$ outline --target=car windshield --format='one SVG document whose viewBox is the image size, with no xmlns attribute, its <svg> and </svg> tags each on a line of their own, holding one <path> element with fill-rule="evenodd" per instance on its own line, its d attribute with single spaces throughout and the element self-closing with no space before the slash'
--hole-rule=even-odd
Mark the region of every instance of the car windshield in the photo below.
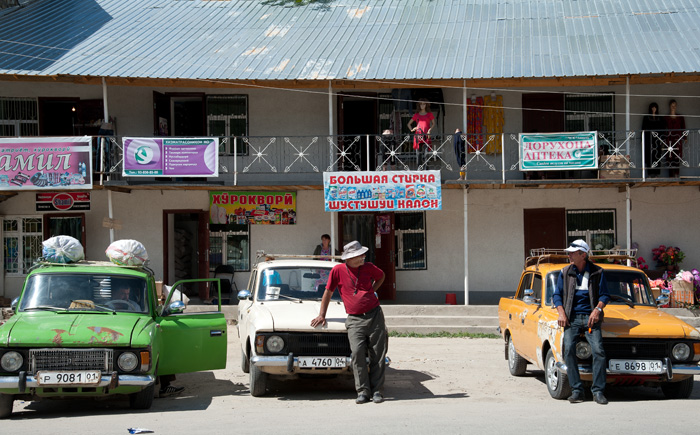
<svg viewBox="0 0 700 435">
<path fill-rule="evenodd" d="M 257 299 L 261 301 L 280 300 L 320 300 L 325 292 L 326 286 L 331 269 L 333 265 L 329 263 L 329 266 L 320 268 L 296 267 L 285 267 L 267 268 L 262 270 L 258 284 L 257 295 Z M 332 300 L 340 300 L 339 292 L 334 292 Z"/>
<path fill-rule="evenodd" d="M 95 311 L 137 312 L 148 312 L 148 306 L 145 280 L 141 278 L 118 275 L 69 274 L 49 273 L 31 275 L 26 284 L 19 309 L 21 311 L 49 310 L 62 311 L 86 310 Z"/>
<path fill-rule="evenodd" d="M 605 275 L 611 299 L 610 304 L 655 305 L 655 301 L 648 285 L 648 281 L 645 275 L 641 272 L 629 270 L 605 270 Z M 546 301 L 547 305 L 552 305 L 552 295 L 556 287 L 559 271 L 552 272 L 547 275 L 546 296 Z"/>
</svg>

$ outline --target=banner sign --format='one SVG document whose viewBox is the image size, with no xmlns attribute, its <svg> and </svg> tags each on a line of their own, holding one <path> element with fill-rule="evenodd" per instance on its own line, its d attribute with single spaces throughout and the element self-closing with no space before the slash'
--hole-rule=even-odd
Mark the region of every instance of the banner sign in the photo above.
<svg viewBox="0 0 700 435">
<path fill-rule="evenodd" d="M 62 211 L 85 210 L 90 210 L 90 192 L 44 192 L 36 194 L 36 211 Z"/>
<path fill-rule="evenodd" d="M 575 133 L 523 133 L 519 134 L 520 156 L 520 170 L 524 171 L 541 170 L 565 170 L 598 169 L 598 155 L 597 136 L 596 132 L 577 132 Z"/>
<path fill-rule="evenodd" d="M 296 223 L 296 192 L 279 192 L 263 191 L 257 192 L 243 191 L 219 192 L 214 191 L 210 193 L 210 224 L 214 225 L 225 224 L 257 224 L 280 225 L 292 225 Z"/>
<path fill-rule="evenodd" d="M 123 176 L 142 177 L 164 176 L 181 177 L 218 177 L 218 156 L 219 142 L 218 138 L 125 138 L 123 144 Z"/>
<path fill-rule="evenodd" d="M 44 138 L 40 137 L 24 138 L 0 138 L 0 190 L 47 190 L 68 189 L 73 190 L 92 189 L 92 154 L 91 137 L 60 137 Z"/>
<path fill-rule="evenodd" d="M 439 171 L 377 171 L 375 172 L 324 172 L 324 195 L 325 211 L 339 212 L 354 211 L 405 211 L 428 210 L 441 210 L 442 203 L 441 188 L 441 179 Z"/>
</svg>

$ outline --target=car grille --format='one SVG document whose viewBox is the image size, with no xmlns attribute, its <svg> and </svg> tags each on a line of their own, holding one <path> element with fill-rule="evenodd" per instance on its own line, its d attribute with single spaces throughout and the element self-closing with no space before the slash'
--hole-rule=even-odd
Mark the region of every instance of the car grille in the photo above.
<svg viewBox="0 0 700 435">
<path fill-rule="evenodd" d="M 667 341 L 662 341 L 648 340 L 644 341 L 636 340 L 605 340 L 604 338 L 603 343 L 607 359 L 647 359 L 645 358 L 661 359 L 670 356 L 670 343 Z"/>
<path fill-rule="evenodd" d="M 29 352 L 29 369 L 32 374 L 42 370 L 62 371 L 65 370 L 97 370 L 111 372 L 113 368 L 113 349 L 36 349 Z"/>
<path fill-rule="evenodd" d="M 324 333 L 320 334 L 290 334 L 287 340 L 287 351 L 297 356 L 348 356 L 351 354 L 349 342 L 347 334 L 337 334 Z"/>
</svg>

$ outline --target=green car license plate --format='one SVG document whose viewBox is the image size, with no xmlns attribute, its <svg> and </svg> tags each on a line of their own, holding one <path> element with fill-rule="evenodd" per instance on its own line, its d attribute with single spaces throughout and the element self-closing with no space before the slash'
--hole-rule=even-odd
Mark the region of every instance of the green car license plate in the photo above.
<svg viewBox="0 0 700 435">
<path fill-rule="evenodd" d="M 94 385 L 99 383 L 101 379 L 101 371 L 41 371 L 37 373 L 37 383 L 42 386 L 57 385 Z"/>
</svg>

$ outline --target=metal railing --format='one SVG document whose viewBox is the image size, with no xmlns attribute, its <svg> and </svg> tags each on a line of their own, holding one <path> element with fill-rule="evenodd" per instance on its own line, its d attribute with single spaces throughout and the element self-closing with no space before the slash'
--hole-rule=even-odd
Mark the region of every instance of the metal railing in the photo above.
<svg viewBox="0 0 700 435">
<path fill-rule="evenodd" d="M 601 180 L 619 180 L 642 181 L 652 178 L 674 179 L 700 177 L 700 130 L 679 130 L 675 131 L 597 131 L 599 150 L 598 168 L 589 170 L 525 171 L 520 170 L 520 154 L 518 134 L 495 134 L 434 135 L 429 139 L 417 136 L 351 135 L 341 136 L 257 136 L 220 138 L 219 177 L 191 179 L 192 182 L 229 185 L 288 184 L 321 184 L 323 171 L 439 170 L 443 180 L 457 180 L 461 171 L 465 173 L 466 181 L 472 183 L 524 183 L 545 180 L 578 180 L 583 183 Z M 95 184 L 100 184 L 100 180 L 126 182 L 121 175 L 123 161 L 121 141 L 116 137 L 95 137 Z M 129 183 L 171 184 L 176 179 L 152 178 L 130 178 Z M 454 144 L 457 138 L 462 138 L 464 152 L 458 153 Z"/>
</svg>

